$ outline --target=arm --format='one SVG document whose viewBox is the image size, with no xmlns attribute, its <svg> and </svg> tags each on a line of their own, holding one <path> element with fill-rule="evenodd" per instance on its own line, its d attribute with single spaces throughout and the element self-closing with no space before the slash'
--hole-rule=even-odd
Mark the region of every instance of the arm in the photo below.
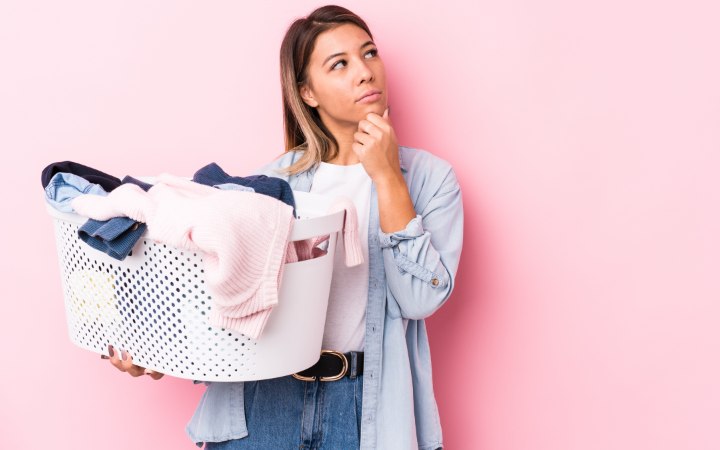
<svg viewBox="0 0 720 450">
<path fill-rule="evenodd" d="M 427 160 L 418 170 L 426 176 L 409 186 L 415 190 L 415 205 L 412 199 L 410 190 L 401 173 L 397 140 L 386 110 L 383 116 L 371 113 L 359 123 L 352 147 L 376 186 L 380 219 L 379 241 L 382 249 L 388 288 L 388 315 L 410 319 L 422 319 L 432 314 L 447 300 L 453 288 L 463 240 L 463 212 L 460 188 L 452 168 L 441 160 Z"/>
<path fill-rule="evenodd" d="M 454 173 L 449 167 L 439 187 L 429 187 L 435 190 L 429 200 L 403 230 L 387 234 L 380 229 L 378 235 L 382 249 L 389 294 L 388 303 L 388 311 L 391 316 L 413 319 L 424 319 L 436 311 L 448 298 L 454 286 L 454 282 L 461 252 L 463 237 L 463 212 L 460 188 Z"/>
</svg>

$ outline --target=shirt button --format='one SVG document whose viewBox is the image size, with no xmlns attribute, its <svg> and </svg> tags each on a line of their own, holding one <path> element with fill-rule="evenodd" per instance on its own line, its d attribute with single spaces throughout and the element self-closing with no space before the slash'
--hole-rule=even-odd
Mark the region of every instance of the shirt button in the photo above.
<svg viewBox="0 0 720 450">
<path fill-rule="evenodd" d="M 431 280 L 431 284 L 434 286 L 438 286 L 439 282 L 440 281 L 436 278 L 434 278 Z"/>
<path fill-rule="evenodd" d="M 139 226 L 137 222 L 136 223 L 135 222 L 131 228 L 131 231 L 135 231 L 138 227 Z"/>
</svg>

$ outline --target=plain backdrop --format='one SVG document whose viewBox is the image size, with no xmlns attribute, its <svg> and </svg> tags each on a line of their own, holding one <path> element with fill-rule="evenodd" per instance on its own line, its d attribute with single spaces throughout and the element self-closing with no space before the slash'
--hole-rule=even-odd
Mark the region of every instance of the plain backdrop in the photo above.
<svg viewBox="0 0 720 450">
<path fill-rule="evenodd" d="M 562 0 L 456 1 L 367 0 L 343 3 L 368 21 L 387 67 L 393 123 L 402 144 L 427 149 L 454 164 L 465 196 L 465 243 L 455 292 L 449 302 L 428 321 L 436 391 L 447 450 L 699 450 L 720 448 L 720 275 L 720 35 L 718 2 L 618 0 L 581 2 Z M 205 386 L 178 379 L 133 379 L 68 340 L 52 224 L 44 208 L 39 171 L 53 161 L 74 160 L 117 175 L 189 174 L 213 160 L 235 175 L 243 175 L 283 152 L 277 51 L 289 23 L 321 4 L 310 1 L 62 1 L 4 0 L 0 5 L 0 146 L 3 192 L 0 322 L 0 447 L 8 449 L 195 449 L 183 431 Z"/>
</svg>

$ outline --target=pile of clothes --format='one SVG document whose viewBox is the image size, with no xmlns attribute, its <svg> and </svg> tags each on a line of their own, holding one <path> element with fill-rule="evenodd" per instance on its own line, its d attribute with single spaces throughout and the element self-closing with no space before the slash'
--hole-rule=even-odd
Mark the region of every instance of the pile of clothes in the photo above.
<svg viewBox="0 0 720 450">
<path fill-rule="evenodd" d="M 258 175 L 244 177 L 230 176 L 217 164 L 211 163 L 198 170 L 191 180 L 165 173 L 155 177 L 152 185 L 127 175 L 122 180 L 93 168 L 71 161 L 51 163 L 41 173 L 47 203 L 61 212 L 78 214 L 89 218 L 78 230 L 78 237 L 90 246 L 118 260 L 125 260 L 141 237 L 182 249 L 202 253 L 206 279 L 213 303 L 209 319 L 211 325 L 237 331 L 256 339 L 261 335 L 272 309 L 278 302 L 279 288 L 285 263 L 297 262 L 322 256 L 327 253 L 323 245 L 329 239 L 327 235 L 301 241 L 289 241 L 293 223 L 297 216 L 292 188 L 281 178 Z M 358 237 L 356 212 L 351 200 L 339 200 L 328 213 L 342 209 L 346 211 L 343 235 L 347 266 L 353 266 L 362 263 L 362 252 Z"/>
</svg>

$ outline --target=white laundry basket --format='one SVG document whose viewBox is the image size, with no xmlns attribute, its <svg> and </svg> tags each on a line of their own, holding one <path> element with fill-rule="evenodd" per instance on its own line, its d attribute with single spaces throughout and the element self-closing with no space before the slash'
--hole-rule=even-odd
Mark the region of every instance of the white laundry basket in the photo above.
<svg viewBox="0 0 720 450">
<path fill-rule="evenodd" d="M 48 211 L 54 219 L 68 330 L 71 341 L 80 347 L 107 355 L 107 344 L 126 350 L 132 355 L 135 364 L 177 377 L 205 381 L 244 381 L 272 378 L 298 372 L 314 364 L 319 358 L 326 314 L 336 241 L 344 220 L 344 211 L 327 214 L 330 204 L 328 198 L 303 192 L 294 192 L 299 217 L 292 226 L 291 241 L 329 234 L 327 254 L 310 260 L 285 264 L 279 295 L 279 303 L 273 309 L 261 336 L 256 341 L 238 332 L 212 326 L 207 322 L 213 301 L 206 285 L 201 254 L 176 248 L 141 237 L 128 257 L 120 262 L 84 243 L 77 236 L 78 229 L 87 219 L 81 216 L 62 213 L 49 206 Z"/>
</svg>

